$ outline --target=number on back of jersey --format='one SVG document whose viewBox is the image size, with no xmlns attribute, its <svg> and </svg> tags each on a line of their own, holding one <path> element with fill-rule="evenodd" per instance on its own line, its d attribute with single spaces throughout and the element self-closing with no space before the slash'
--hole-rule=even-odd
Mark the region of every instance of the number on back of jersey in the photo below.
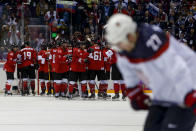
<svg viewBox="0 0 196 131">
<path fill-rule="evenodd" d="M 31 60 L 31 52 L 27 52 L 29 51 L 23 53 L 24 57 L 24 60 Z"/>
<path fill-rule="evenodd" d="M 154 51 L 157 51 L 161 45 L 162 43 L 162 42 L 158 36 L 157 34 L 153 34 L 146 43 L 147 47 L 151 47 Z"/>
<path fill-rule="evenodd" d="M 101 61 L 102 59 L 102 52 L 100 51 L 96 51 L 94 52 L 89 54 L 89 58 L 90 58 L 96 61 Z"/>
</svg>

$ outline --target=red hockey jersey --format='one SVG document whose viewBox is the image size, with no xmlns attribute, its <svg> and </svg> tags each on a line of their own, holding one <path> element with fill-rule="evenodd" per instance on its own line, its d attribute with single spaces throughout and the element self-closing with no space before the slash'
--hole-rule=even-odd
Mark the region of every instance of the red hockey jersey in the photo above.
<svg viewBox="0 0 196 131">
<path fill-rule="evenodd" d="M 79 48 L 74 48 L 73 51 L 73 53 L 71 65 L 71 71 L 76 72 L 85 72 L 86 70 L 87 64 L 85 62 L 86 59 L 88 59 L 88 55 L 90 55 L 85 51 Z"/>
<path fill-rule="evenodd" d="M 10 51 L 7 56 L 7 61 L 4 66 L 4 70 L 7 72 L 14 72 L 15 71 L 16 59 L 16 53 L 15 53 L 12 51 Z"/>
<path fill-rule="evenodd" d="M 113 50 L 109 49 L 105 49 L 103 50 L 104 58 L 104 67 L 106 71 L 110 71 L 110 69 L 112 61 L 112 57 L 114 54 Z"/>
<path fill-rule="evenodd" d="M 103 53 L 99 46 L 91 46 L 93 47 L 89 47 L 94 50 L 93 52 L 89 54 L 89 62 L 88 69 L 91 70 L 104 70 L 104 58 Z"/>
<path fill-rule="evenodd" d="M 41 50 L 38 54 L 38 61 L 39 67 L 39 71 L 44 71 L 44 69 L 45 65 L 44 67 L 46 59 L 45 60 L 44 55 L 46 51 L 45 50 Z"/>
<path fill-rule="evenodd" d="M 50 72 L 50 63 L 49 65 L 50 61 L 49 63 L 50 50 L 46 51 L 42 54 L 42 59 L 46 59 L 44 61 L 43 67 L 44 65 L 43 69 L 44 73 L 46 73 Z"/>
<path fill-rule="evenodd" d="M 60 73 L 64 73 L 65 72 L 64 67 L 61 67 L 64 61 L 65 61 L 63 55 L 64 57 L 64 52 L 62 48 L 58 47 L 60 48 L 53 49 L 51 50 L 50 55 L 50 59 L 51 69 L 52 67 L 51 72 Z"/>
<path fill-rule="evenodd" d="M 21 51 L 17 51 L 16 54 L 17 68 L 20 68 L 18 69 L 22 68 L 22 58 Z"/>
<path fill-rule="evenodd" d="M 22 62 L 22 67 L 25 67 L 30 66 L 35 64 L 37 60 L 37 56 L 36 52 L 33 48 L 29 47 L 26 47 L 21 50 Z"/>
</svg>

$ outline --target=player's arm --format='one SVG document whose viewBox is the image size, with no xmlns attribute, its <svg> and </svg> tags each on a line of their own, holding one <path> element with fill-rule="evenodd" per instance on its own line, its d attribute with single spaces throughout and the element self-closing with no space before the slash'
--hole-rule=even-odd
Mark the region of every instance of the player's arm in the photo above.
<svg viewBox="0 0 196 131">
<path fill-rule="evenodd" d="M 117 65 L 120 71 L 127 86 L 127 97 L 130 99 L 131 105 L 135 110 L 144 110 L 148 109 L 150 103 L 150 99 L 149 96 L 148 96 L 143 93 L 143 89 L 141 85 L 140 84 L 140 80 L 137 75 L 135 70 L 130 68 L 129 62 L 126 59 L 119 56 L 118 55 L 118 60 Z"/>
<path fill-rule="evenodd" d="M 195 70 L 196 62 L 196 54 L 188 47 L 182 43 L 181 43 L 174 38 L 172 35 L 170 38 L 170 43 L 173 48 L 179 56 L 180 56 L 186 61 L 187 69 L 187 70 L 191 70 L 190 71 L 189 77 L 191 75 L 193 75 L 193 79 L 194 79 L 196 75 L 194 74 Z M 194 89 L 191 90 L 185 95 L 184 100 L 184 104 L 188 107 L 192 108 L 195 114 L 196 114 L 196 90 Z M 182 94 L 182 89 L 181 92 Z M 186 79 L 185 77 L 184 79 Z M 184 88 L 186 88 L 185 86 Z"/>
</svg>

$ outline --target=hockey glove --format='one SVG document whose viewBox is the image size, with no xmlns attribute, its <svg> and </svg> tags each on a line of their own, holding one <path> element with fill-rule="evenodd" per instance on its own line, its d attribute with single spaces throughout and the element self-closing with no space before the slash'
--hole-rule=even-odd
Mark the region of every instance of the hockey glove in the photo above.
<svg viewBox="0 0 196 131">
<path fill-rule="evenodd" d="M 185 100 L 185 105 L 190 108 L 192 108 L 195 115 L 196 115 L 196 90 L 194 90 L 192 91 L 186 95 Z"/>
<path fill-rule="evenodd" d="M 89 53 L 95 52 L 94 51 L 94 49 L 90 48 L 86 51 Z"/>
<path fill-rule="evenodd" d="M 84 63 L 88 63 L 89 62 L 88 59 L 84 59 Z"/>
<path fill-rule="evenodd" d="M 39 64 L 34 64 L 35 71 L 36 70 L 40 69 L 39 68 Z"/>
<path fill-rule="evenodd" d="M 130 103 L 133 109 L 138 110 L 147 110 L 149 108 L 150 104 L 150 97 L 144 94 L 143 91 L 142 87 L 141 86 L 137 86 L 134 88 L 127 88 L 127 96 L 130 100 Z"/>
</svg>

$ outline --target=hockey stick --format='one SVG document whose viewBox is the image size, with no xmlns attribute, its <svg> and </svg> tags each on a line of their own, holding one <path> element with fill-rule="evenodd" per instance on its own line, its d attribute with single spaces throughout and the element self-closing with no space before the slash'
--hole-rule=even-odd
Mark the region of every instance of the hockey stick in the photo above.
<svg viewBox="0 0 196 131">
<path fill-rule="evenodd" d="M 37 93 L 39 96 L 39 70 L 36 70 L 37 80 Z"/>
<path fill-rule="evenodd" d="M 22 75 L 20 71 L 19 74 L 19 78 L 18 89 L 18 93 L 19 95 L 21 90 L 22 92 L 22 80 L 21 75 Z"/>
</svg>

